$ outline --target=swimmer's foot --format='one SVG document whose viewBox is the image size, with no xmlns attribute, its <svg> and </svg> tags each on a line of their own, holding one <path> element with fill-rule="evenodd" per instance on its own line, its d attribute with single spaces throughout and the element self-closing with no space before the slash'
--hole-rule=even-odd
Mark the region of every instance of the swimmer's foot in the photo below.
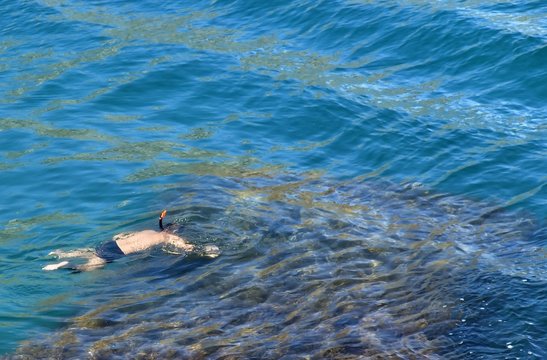
<svg viewBox="0 0 547 360">
<path fill-rule="evenodd" d="M 67 261 L 62 261 L 62 262 L 55 264 L 50 264 L 43 267 L 42 270 L 47 271 L 57 270 L 58 269 L 66 266 L 70 263 Z"/>
</svg>

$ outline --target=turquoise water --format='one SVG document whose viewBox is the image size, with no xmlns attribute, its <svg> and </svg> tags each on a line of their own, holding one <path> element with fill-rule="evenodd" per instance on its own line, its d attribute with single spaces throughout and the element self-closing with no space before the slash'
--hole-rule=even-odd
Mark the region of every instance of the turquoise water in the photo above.
<svg viewBox="0 0 547 360">
<path fill-rule="evenodd" d="M 0 214 L 0 354 L 7 357 L 122 358 L 305 358 L 501 358 L 539 359 L 547 357 L 547 260 L 546 195 L 547 3 L 540 1 L 224 1 L 0 1 L 0 171 L 2 206 Z M 168 208 L 170 220 L 184 225 L 184 235 L 195 244 L 215 243 L 223 255 L 213 260 L 168 254 L 159 249 L 115 262 L 100 271 L 76 274 L 41 271 L 51 250 L 93 247 L 123 231 L 154 228 L 160 209 Z"/>
</svg>

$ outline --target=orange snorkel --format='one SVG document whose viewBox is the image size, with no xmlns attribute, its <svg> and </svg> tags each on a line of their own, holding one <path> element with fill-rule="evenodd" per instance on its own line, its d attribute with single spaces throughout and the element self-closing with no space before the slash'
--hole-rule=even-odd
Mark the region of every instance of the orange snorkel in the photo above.
<svg viewBox="0 0 547 360">
<path fill-rule="evenodd" d="M 162 231 L 164 231 L 163 222 L 162 224 L 163 219 L 166 215 L 167 211 L 165 210 L 163 210 L 160 215 L 159 220 L 159 226 Z"/>
</svg>

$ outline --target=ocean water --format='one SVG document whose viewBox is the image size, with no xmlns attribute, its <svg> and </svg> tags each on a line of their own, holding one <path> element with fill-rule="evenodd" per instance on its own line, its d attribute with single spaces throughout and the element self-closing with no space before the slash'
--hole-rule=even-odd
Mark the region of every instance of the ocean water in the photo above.
<svg viewBox="0 0 547 360">
<path fill-rule="evenodd" d="M 547 105 L 547 3 L 543 1 L 334 1 L 286 0 L 130 1 L 0 0 L 0 334 L 0 358 L 186 358 L 241 359 L 246 358 L 547 359 Z M 183 235 L 196 245 L 215 243 L 223 252 L 216 260 L 156 250 L 121 259 L 95 272 L 42 271 L 51 250 L 94 247 L 120 232 L 155 228 L 159 212 L 166 207 L 169 220 L 182 225 Z"/>
</svg>

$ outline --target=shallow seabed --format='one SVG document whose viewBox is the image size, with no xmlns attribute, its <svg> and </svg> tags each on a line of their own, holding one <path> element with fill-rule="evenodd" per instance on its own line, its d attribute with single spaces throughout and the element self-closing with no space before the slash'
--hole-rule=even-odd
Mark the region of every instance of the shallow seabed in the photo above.
<svg viewBox="0 0 547 360">
<path fill-rule="evenodd" d="M 0 230 L 0 356 L 7 358 L 229 358 L 514 359 L 547 359 L 547 227 L 547 146 L 547 8 L 544 1 L 260 1 L 256 0 L 138 1 L 0 0 Z M 169 209 L 168 220 L 181 224 L 183 235 L 197 245 L 216 244 L 223 252 L 216 260 L 158 250 L 121 259 L 94 273 L 41 272 L 51 250 L 93 247 L 121 232 L 155 228 L 159 211 Z"/>
<path fill-rule="evenodd" d="M 222 256 L 214 260 L 168 255 L 159 250 L 112 264 L 103 271 L 87 274 L 46 274 L 50 282 L 64 275 L 85 287 L 78 289 L 78 300 L 42 305 L 41 314 L 52 314 L 67 306 L 79 309 L 78 314 L 45 340 L 34 340 L 17 349 L 21 357 L 174 358 L 257 358 L 306 357 L 331 358 L 358 357 L 431 358 L 462 357 L 469 348 L 502 356 L 513 347 L 540 352 L 544 350 L 535 347 L 545 337 L 540 317 L 545 313 L 539 301 L 545 294 L 545 260 L 533 245 L 545 240 L 545 234 L 537 233 L 537 224 L 525 214 L 506 213 L 498 208 L 443 194 L 432 193 L 416 184 L 397 185 L 369 180 L 327 181 L 315 173 L 305 177 L 286 176 L 275 179 L 224 179 L 209 176 L 196 179 L 190 195 L 186 186 L 170 190 L 183 195 L 170 201 L 169 207 L 175 209 L 175 221 L 183 226 L 184 234 L 196 244 L 215 243 L 223 250 Z"/>
<path fill-rule="evenodd" d="M 310 355 L 322 358 L 351 356 L 440 358 L 461 353 L 464 347 L 488 346 L 502 350 L 509 344 L 527 346 L 515 329 L 522 328 L 532 338 L 542 338 L 542 326 L 534 317 L 544 311 L 536 305 L 513 301 L 515 297 L 541 298 L 544 293 L 545 269 L 535 267 L 543 259 L 531 249 L 526 250 L 521 244 L 539 240 L 535 225 L 529 218 L 501 213 L 496 208 L 483 206 L 460 198 L 431 193 L 412 184 L 403 187 L 355 179 L 344 182 L 329 182 L 316 175 L 299 179 L 287 176 L 279 179 L 234 180 L 205 177 L 194 187 L 195 197 L 182 196 L 170 204 L 180 215 L 176 220 L 184 226 L 186 236 L 196 243 L 214 242 L 223 249 L 223 256 L 213 260 L 168 255 L 157 252 L 111 264 L 107 270 L 85 277 L 86 285 L 76 306 L 89 309 L 68 322 L 64 329 L 43 341 L 34 341 L 19 349 L 19 353 L 34 357 L 78 357 L 84 355 L 102 358 L 153 357 L 274 358 Z M 186 193 L 182 187 L 175 192 Z"/>
</svg>

